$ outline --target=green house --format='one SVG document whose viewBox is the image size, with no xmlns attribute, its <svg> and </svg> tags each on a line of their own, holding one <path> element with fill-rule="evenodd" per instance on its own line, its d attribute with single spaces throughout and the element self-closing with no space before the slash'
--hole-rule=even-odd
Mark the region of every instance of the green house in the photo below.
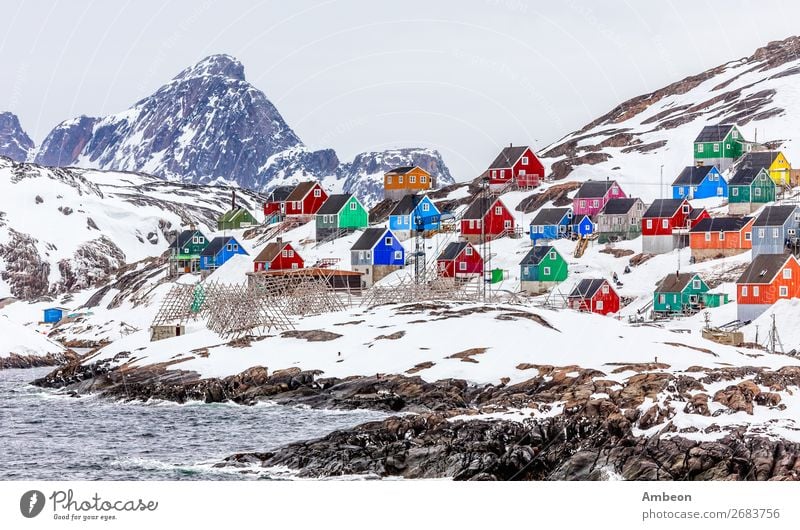
<svg viewBox="0 0 800 530">
<path fill-rule="evenodd" d="M 246 209 L 241 207 L 237 207 L 226 212 L 218 221 L 218 230 L 236 230 L 255 226 L 259 223 L 252 214 Z"/>
<path fill-rule="evenodd" d="M 539 245 L 532 248 L 525 256 L 520 263 L 520 289 L 530 294 L 540 294 L 548 291 L 568 277 L 568 266 L 566 261 L 554 247 L 549 245 Z"/>
<path fill-rule="evenodd" d="M 315 215 L 316 229 L 316 239 L 319 241 L 368 227 L 368 212 L 358 198 L 351 194 L 334 194 L 329 197 Z"/>
<path fill-rule="evenodd" d="M 709 293 L 709 287 L 697 273 L 675 273 L 664 277 L 659 283 L 653 295 L 653 311 L 662 314 L 691 314 L 707 307 L 717 307 L 727 303 L 727 294 Z"/>
<path fill-rule="evenodd" d="M 726 169 L 746 151 L 746 141 L 742 136 L 735 124 L 718 124 L 704 127 L 694 141 L 694 159 L 696 165 L 715 165 L 721 172 Z"/>
<path fill-rule="evenodd" d="M 770 175 L 768 170 L 762 167 L 754 167 L 748 166 L 739 168 L 729 182 L 728 187 L 729 211 L 736 214 L 745 214 L 753 212 L 765 204 L 774 201 L 776 197 L 776 186 Z"/>
<path fill-rule="evenodd" d="M 197 272 L 199 268 L 200 255 L 203 251 L 208 246 L 209 242 L 205 235 L 200 231 L 195 229 L 189 229 L 179 233 L 177 238 L 170 247 L 170 259 L 172 270 L 178 273 L 190 273 Z"/>
</svg>

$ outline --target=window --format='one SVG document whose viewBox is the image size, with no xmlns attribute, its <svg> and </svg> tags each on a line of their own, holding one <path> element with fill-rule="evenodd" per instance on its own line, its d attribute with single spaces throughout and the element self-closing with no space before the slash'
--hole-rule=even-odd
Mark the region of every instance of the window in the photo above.
<svg viewBox="0 0 800 530">
<path fill-rule="evenodd" d="M 475 221 L 472 219 L 470 219 L 468 223 L 470 229 L 474 229 L 475 227 Z"/>
<path fill-rule="evenodd" d="M 692 281 L 692 285 L 693 289 L 698 290 L 701 288 L 701 282 L 699 279 L 695 279 Z"/>
<path fill-rule="evenodd" d="M 294 251 L 292 250 L 288 250 L 288 256 L 289 258 L 293 258 L 294 256 Z"/>
<path fill-rule="evenodd" d="M 702 153 L 704 148 L 703 144 L 698 144 L 697 148 L 697 152 L 699 153 Z"/>
<path fill-rule="evenodd" d="M 320 189 L 314 189 L 314 194 L 312 195 L 316 198 L 317 198 L 321 197 L 322 193 L 322 190 Z"/>
<path fill-rule="evenodd" d="M 231 249 L 235 252 L 238 252 L 239 249 L 238 244 L 233 244 L 233 248 Z"/>
<path fill-rule="evenodd" d="M 357 208 L 357 204 L 355 201 L 351 201 L 350 204 L 350 210 L 355 211 Z"/>
<path fill-rule="evenodd" d="M 526 174 L 526 170 L 522 169 L 521 168 L 518 172 L 518 175 L 521 176 L 525 176 Z"/>
<path fill-rule="evenodd" d="M 617 195 L 619 190 L 618 189 L 616 185 L 612 185 L 611 192 L 612 190 L 612 195 Z"/>
<path fill-rule="evenodd" d="M 500 206 L 496 206 L 494 210 L 495 215 L 501 215 L 502 213 L 502 207 Z"/>
<path fill-rule="evenodd" d="M 662 228 L 667 229 L 669 226 L 669 220 L 667 219 L 663 219 L 662 222 Z"/>
<path fill-rule="evenodd" d="M 392 176 L 387 176 L 386 179 L 386 184 L 392 185 Z"/>
<path fill-rule="evenodd" d="M 752 233 L 751 232 L 747 232 L 746 234 L 745 232 L 745 240 L 747 241 L 751 241 L 752 237 Z"/>
<path fill-rule="evenodd" d="M 392 246 L 393 239 L 391 238 L 393 237 L 386 237 L 385 240 L 385 245 L 388 246 Z"/>
<path fill-rule="evenodd" d="M 759 229 L 758 230 L 758 234 L 759 238 L 764 238 L 765 236 L 765 229 L 761 228 Z"/>
<path fill-rule="evenodd" d="M 491 175 L 493 178 L 497 176 L 497 172 L 496 170 L 492 170 Z"/>
<path fill-rule="evenodd" d="M 423 175 L 424 176 L 420 176 L 420 183 L 424 184 L 427 183 L 427 177 Z"/>
<path fill-rule="evenodd" d="M 299 201 L 294 201 L 293 203 L 293 207 L 296 209 L 300 209 L 301 207 L 301 202 Z"/>
<path fill-rule="evenodd" d="M 512 221 L 510 220 L 504 220 L 504 229 L 511 229 L 512 227 Z"/>
<path fill-rule="evenodd" d="M 199 243 L 199 239 L 198 236 L 193 236 L 192 238 L 192 242 L 193 244 L 197 244 Z"/>
<path fill-rule="evenodd" d="M 402 257 L 403 252 L 399 250 L 398 250 L 394 252 L 394 259 L 397 260 L 402 260 L 403 255 Z"/>
<path fill-rule="evenodd" d="M 368 260 L 370 260 L 372 256 L 372 254 L 371 250 L 367 250 L 366 252 L 365 250 L 365 258 Z"/>
<path fill-rule="evenodd" d="M 551 250 L 549 253 L 549 259 L 551 260 L 555 260 L 556 258 L 556 254 L 555 250 Z"/>
<path fill-rule="evenodd" d="M 754 190 L 754 196 L 759 197 L 761 194 L 761 188 L 756 187 Z"/>
<path fill-rule="evenodd" d="M 506 170 L 502 169 L 500 171 L 500 179 L 505 178 L 505 171 Z"/>
<path fill-rule="evenodd" d="M 741 287 L 741 296 L 747 296 L 748 290 L 746 285 L 745 285 Z"/>
<path fill-rule="evenodd" d="M 719 144 L 715 143 L 713 146 L 713 151 L 715 152 L 719 152 Z"/>
<path fill-rule="evenodd" d="M 599 200 L 596 199 L 592 201 L 592 206 L 595 207 L 599 207 Z"/>
<path fill-rule="evenodd" d="M 652 221 L 651 219 L 647 219 L 646 222 L 646 228 L 648 229 L 652 229 L 653 227 Z"/>
<path fill-rule="evenodd" d="M 773 228 L 773 238 L 778 238 L 779 236 L 779 229 L 777 228 Z"/>
<path fill-rule="evenodd" d="M 283 252 L 281 253 L 283 258 L 287 258 L 288 256 L 288 251 L 285 249 L 281 251 Z"/>
<path fill-rule="evenodd" d="M 604 284 L 601 289 L 603 294 L 608 294 L 609 290 L 609 286 L 606 284 Z"/>
<path fill-rule="evenodd" d="M 753 288 L 752 292 L 753 296 L 759 296 L 759 290 L 760 292 L 759 286 L 753 286 Z"/>
<path fill-rule="evenodd" d="M 459 270 L 461 271 L 465 271 L 467 268 L 467 263 L 462 261 L 462 262 L 459 263 Z"/>
<path fill-rule="evenodd" d="M 230 252 L 231 250 L 232 252 L 232 244 L 228 243 L 226 246 L 226 250 Z"/>
<path fill-rule="evenodd" d="M 522 157 L 521 163 L 525 165 L 527 165 L 529 162 L 529 158 L 527 157 Z"/>
<path fill-rule="evenodd" d="M 422 206 L 422 211 L 426 212 L 430 210 L 430 204 L 426 203 L 423 203 Z"/>
<path fill-rule="evenodd" d="M 323 223 L 329 223 L 329 215 L 323 215 L 322 218 Z"/>
<path fill-rule="evenodd" d="M 723 194 L 723 189 L 722 187 L 718 187 L 716 191 L 717 196 L 722 196 Z"/>
<path fill-rule="evenodd" d="M 550 271 L 551 271 L 550 267 L 543 267 L 543 274 L 546 276 L 550 275 Z"/>
<path fill-rule="evenodd" d="M 734 139 L 738 139 L 738 132 L 737 130 L 733 130 L 732 133 L 732 138 Z"/>
<path fill-rule="evenodd" d="M 710 241 L 711 239 L 711 234 L 710 232 L 706 232 L 705 235 L 705 241 Z"/>
<path fill-rule="evenodd" d="M 295 262 L 291 264 L 291 268 L 294 269 L 298 269 L 299 265 L 299 264 Z"/>
<path fill-rule="evenodd" d="M 205 241 L 204 237 L 203 236 L 199 236 L 198 238 L 198 242 L 199 244 L 203 244 Z"/>
<path fill-rule="evenodd" d="M 735 187 L 731 188 L 731 195 L 734 196 L 738 196 L 738 191 L 739 191 L 738 187 Z"/>
<path fill-rule="evenodd" d="M 788 287 L 786 286 L 780 286 L 779 291 L 779 296 L 784 297 L 788 297 Z"/>
<path fill-rule="evenodd" d="M 604 301 L 600 300 L 596 302 L 595 308 L 598 310 L 603 310 L 603 302 Z"/>
<path fill-rule="evenodd" d="M 730 143 L 726 144 L 726 149 L 730 149 L 730 144 L 728 144 Z"/>
<path fill-rule="evenodd" d="M 471 246 L 467 246 L 465 250 L 465 255 L 470 256 L 474 255 L 473 254 L 473 249 Z"/>
<path fill-rule="evenodd" d="M 365 261 L 365 252 L 363 251 L 359 251 L 359 260 L 363 261 L 364 259 Z"/>
<path fill-rule="evenodd" d="M 413 184 L 416 183 L 416 176 L 414 175 L 410 175 L 409 178 L 409 183 Z"/>
<path fill-rule="evenodd" d="M 682 212 L 685 214 L 689 214 L 690 212 L 690 205 L 687 204 L 682 206 Z"/>
<path fill-rule="evenodd" d="M 678 193 L 679 191 L 679 196 L 682 197 L 684 196 L 684 188 L 679 188 Z"/>
<path fill-rule="evenodd" d="M 786 279 L 791 279 L 792 277 L 792 270 L 789 268 L 785 268 L 783 271 L 783 278 Z"/>
<path fill-rule="evenodd" d="M 187 248 L 182 249 L 184 250 L 184 254 L 189 254 L 189 249 Z"/>
<path fill-rule="evenodd" d="M 666 298 L 664 294 L 660 294 L 658 297 L 658 301 L 660 304 L 664 304 L 665 302 L 665 298 Z"/>
<path fill-rule="evenodd" d="M 403 176 L 398 176 L 398 182 L 399 184 L 403 184 Z"/>
<path fill-rule="evenodd" d="M 724 232 L 720 231 L 718 234 L 718 238 L 721 242 L 722 241 L 725 239 L 725 235 Z"/>
</svg>

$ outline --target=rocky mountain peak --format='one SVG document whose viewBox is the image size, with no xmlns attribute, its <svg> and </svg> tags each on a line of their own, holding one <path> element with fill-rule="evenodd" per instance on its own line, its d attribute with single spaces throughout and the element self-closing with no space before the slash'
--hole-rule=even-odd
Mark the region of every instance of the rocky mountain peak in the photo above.
<svg viewBox="0 0 800 530">
<path fill-rule="evenodd" d="M 34 147 L 34 143 L 22 128 L 17 116 L 10 112 L 0 112 L 0 156 L 5 156 L 17 161 L 25 161 L 29 153 Z"/>
<path fill-rule="evenodd" d="M 185 69 L 172 79 L 179 81 L 193 78 L 209 76 L 222 77 L 241 81 L 245 81 L 244 66 L 238 59 L 226 54 L 217 54 L 206 57 L 194 65 Z"/>
</svg>

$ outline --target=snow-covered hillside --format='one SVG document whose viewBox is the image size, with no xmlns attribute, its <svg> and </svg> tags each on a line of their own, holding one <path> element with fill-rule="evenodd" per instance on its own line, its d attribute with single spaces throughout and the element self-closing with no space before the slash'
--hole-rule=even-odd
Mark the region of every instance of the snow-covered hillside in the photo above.
<svg viewBox="0 0 800 530">
<path fill-rule="evenodd" d="M 704 125 L 720 123 L 737 123 L 746 138 L 779 147 L 796 166 L 800 157 L 800 91 L 797 85 L 800 73 L 800 58 L 796 53 L 800 40 L 798 36 L 757 49 L 752 56 L 733 61 L 624 102 L 579 130 L 564 137 L 542 151 L 543 163 L 551 165 L 552 175 L 557 179 L 613 178 L 618 180 L 628 192 L 640 196 L 647 202 L 662 195 L 669 196 L 669 186 L 683 167 L 693 164 L 692 142 Z M 660 187 L 660 171 L 663 164 L 664 189 Z"/>
</svg>

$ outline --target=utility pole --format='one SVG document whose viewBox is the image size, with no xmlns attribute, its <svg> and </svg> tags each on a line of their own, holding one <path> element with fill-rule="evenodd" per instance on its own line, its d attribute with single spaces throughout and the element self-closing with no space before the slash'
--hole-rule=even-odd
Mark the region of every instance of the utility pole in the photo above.
<svg viewBox="0 0 800 530">
<path fill-rule="evenodd" d="M 662 164 L 660 167 L 660 183 L 659 187 L 660 193 L 660 198 L 663 199 L 663 169 L 664 165 Z"/>
<path fill-rule="evenodd" d="M 482 193 L 482 202 L 481 235 L 481 241 L 483 260 L 483 268 L 481 278 L 482 286 L 482 298 L 484 303 L 486 303 L 487 297 L 487 285 L 486 274 L 490 259 L 489 252 L 488 254 L 490 248 L 486 238 L 485 218 L 489 208 L 489 176 L 483 178 L 482 184 L 483 188 Z"/>
</svg>

